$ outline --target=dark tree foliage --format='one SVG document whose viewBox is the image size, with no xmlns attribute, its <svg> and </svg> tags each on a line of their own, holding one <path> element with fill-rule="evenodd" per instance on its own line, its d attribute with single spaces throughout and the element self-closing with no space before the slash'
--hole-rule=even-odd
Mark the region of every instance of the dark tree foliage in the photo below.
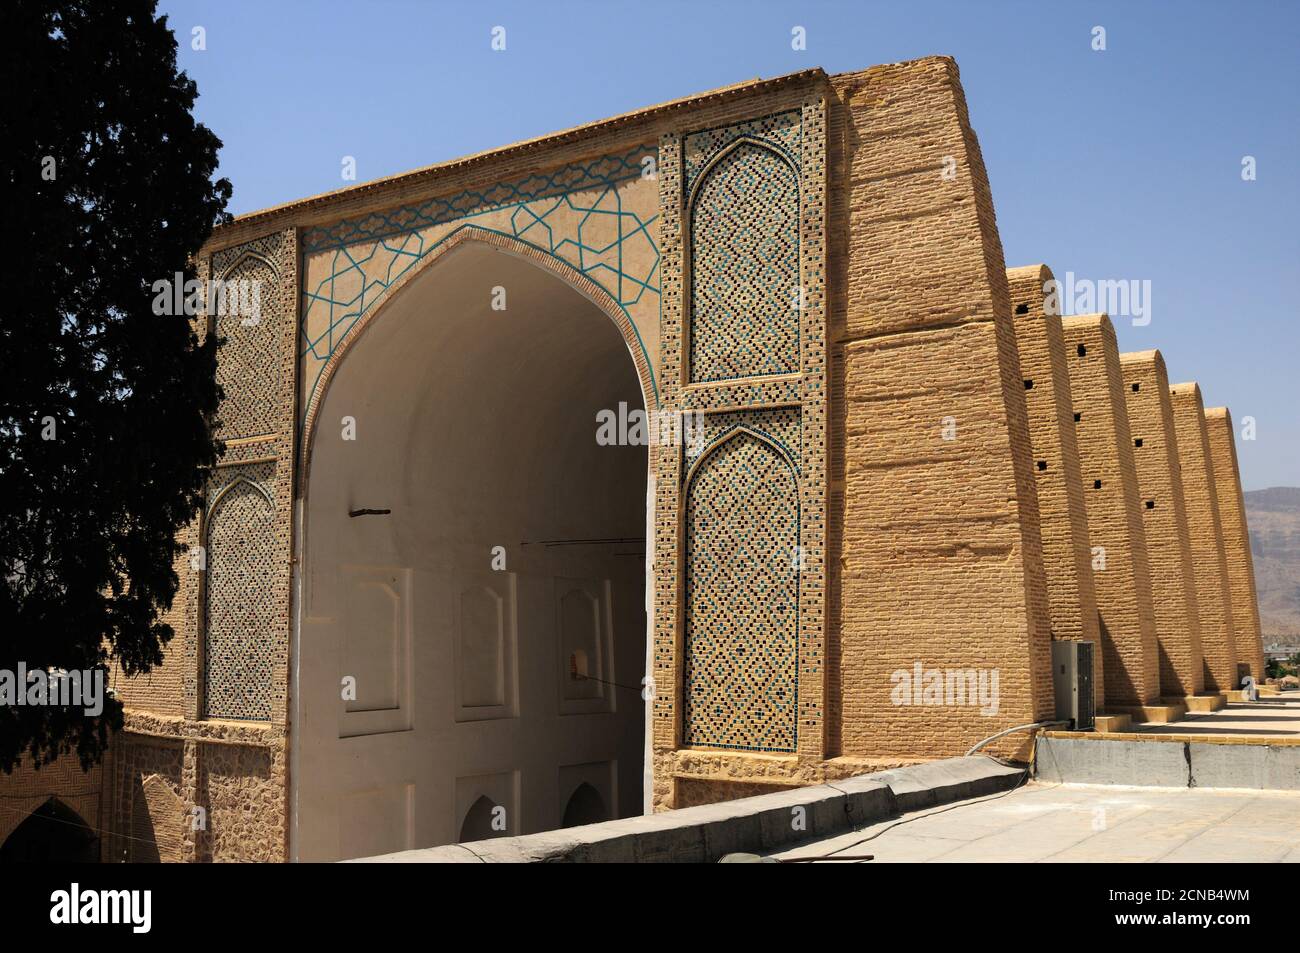
<svg viewBox="0 0 1300 953">
<path fill-rule="evenodd" d="M 7 0 L 0 14 L 0 216 L 4 301 L 0 316 L 0 669 L 109 669 L 114 663 L 129 677 L 158 665 L 173 631 L 160 619 L 178 591 L 176 534 L 196 516 L 205 480 L 220 450 L 209 426 L 220 399 L 214 375 L 216 342 L 196 338 L 187 314 L 155 315 L 153 282 L 195 275 L 188 261 L 226 213 L 230 182 L 213 180 L 220 140 L 191 117 L 197 86 L 177 68 L 177 40 L 151 0 Z M 74 750 L 85 765 L 99 759 L 111 729 L 122 725 L 121 703 L 108 697 L 102 717 L 88 718 L 80 708 L 0 705 L 0 769 L 9 770 L 28 752 L 37 765 Z"/>
</svg>

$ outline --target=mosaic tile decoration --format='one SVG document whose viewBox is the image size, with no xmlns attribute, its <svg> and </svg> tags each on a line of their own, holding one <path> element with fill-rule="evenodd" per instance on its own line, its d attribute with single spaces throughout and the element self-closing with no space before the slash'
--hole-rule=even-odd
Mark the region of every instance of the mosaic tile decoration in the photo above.
<svg viewBox="0 0 1300 953">
<path fill-rule="evenodd" d="M 651 462 L 656 478 L 654 482 L 654 561 L 652 673 L 655 690 L 651 701 L 652 745 L 657 752 L 677 747 L 680 718 L 679 641 L 681 537 L 680 508 L 682 454 L 675 447 L 657 446 L 651 448 Z M 680 410 L 682 324 L 684 305 L 683 258 L 682 135 L 671 131 L 662 134 L 659 144 L 660 167 L 661 265 L 662 304 L 660 335 L 660 352 L 664 406 Z M 655 767 L 656 783 L 662 771 Z"/>
<path fill-rule="evenodd" d="M 686 584 L 683 743 L 688 746 L 792 753 L 797 745 L 799 545 L 799 487 L 793 464 L 779 448 L 748 429 L 734 429 L 706 453 L 691 477 L 685 502 Z"/>
<path fill-rule="evenodd" d="M 247 245 L 221 251 L 213 257 L 213 276 L 234 286 L 256 287 L 259 307 L 255 315 L 246 308 L 219 307 L 211 319 L 218 335 L 227 340 L 218 357 L 217 378 L 225 394 L 217 415 L 223 438 L 270 434 L 279 430 L 285 383 L 281 357 L 287 322 L 292 323 L 295 304 L 293 282 L 282 281 L 281 268 L 287 259 L 291 268 L 294 254 L 291 239 L 284 233 L 275 233 Z"/>
<path fill-rule="evenodd" d="M 211 495 L 212 503 L 206 519 L 207 555 L 203 664 L 205 717 L 265 721 L 271 718 L 274 673 L 276 574 L 269 569 L 275 565 L 276 531 L 275 507 L 270 496 L 275 463 L 262 463 L 218 471 L 226 483 Z"/>
<path fill-rule="evenodd" d="M 354 327 L 400 279 L 441 246 L 457 228 L 471 226 L 511 237 L 563 261 L 607 291 L 633 322 L 633 313 L 659 313 L 659 253 L 651 227 L 659 216 L 627 208 L 621 186 L 643 177 L 647 158 L 657 162 L 657 149 L 643 146 L 622 155 L 605 156 L 505 183 L 349 220 L 302 233 L 303 255 L 331 254 L 327 276 L 305 287 L 301 322 L 305 391 L 301 407 L 306 408 L 327 362 Z M 624 254 L 635 244 L 638 255 Z"/>
<path fill-rule="evenodd" d="M 800 189 L 797 162 L 773 146 L 746 138 L 733 142 L 702 174 L 690 197 L 690 292 L 691 320 L 688 338 L 690 381 L 700 383 L 799 372 L 800 325 Z"/>
<path fill-rule="evenodd" d="M 758 434 L 772 441 L 788 456 L 798 475 L 802 466 L 802 409 L 797 405 L 783 408 L 706 413 L 703 419 L 703 438 L 686 443 L 684 448 L 685 468 L 688 472 L 694 462 L 734 431 L 742 428 Z"/>
<path fill-rule="evenodd" d="M 685 194 L 689 195 L 700 174 L 710 159 L 737 139 L 744 138 L 759 140 L 783 154 L 798 169 L 802 144 L 801 111 L 791 110 L 742 123 L 690 133 L 684 140 L 683 174 Z"/>
</svg>

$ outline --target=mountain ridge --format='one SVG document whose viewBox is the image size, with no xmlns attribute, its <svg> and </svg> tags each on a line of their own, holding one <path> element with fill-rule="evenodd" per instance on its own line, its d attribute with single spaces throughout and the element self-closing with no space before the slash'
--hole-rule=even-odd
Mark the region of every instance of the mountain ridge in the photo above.
<svg viewBox="0 0 1300 953">
<path fill-rule="evenodd" d="M 1300 487 L 1271 487 L 1243 493 L 1265 643 L 1280 641 L 1293 642 L 1300 639 Z"/>
</svg>

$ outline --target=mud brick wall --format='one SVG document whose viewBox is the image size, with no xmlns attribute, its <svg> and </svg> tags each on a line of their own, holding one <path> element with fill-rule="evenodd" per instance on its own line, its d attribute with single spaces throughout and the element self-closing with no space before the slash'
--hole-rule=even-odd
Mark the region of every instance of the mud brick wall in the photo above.
<svg viewBox="0 0 1300 953">
<path fill-rule="evenodd" d="M 1046 291 L 1055 276 L 1045 264 L 1008 269 L 1007 275 L 1028 416 L 1047 585 L 1048 605 L 1053 639 L 1088 641 L 1101 646 L 1087 520 L 1064 341 L 1059 316 L 1045 312 Z M 1094 696 L 1099 708 L 1104 698 L 1104 661 L 1099 650 L 1094 656 Z"/>
<path fill-rule="evenodd" d="M 1233 622 L 1233 640 L 1238 662 L 1250 664 L 1252 674 L 1259 682 L 1266 676 L 1257 594 L 1232 421 L 1228 407 L 1208 408 L 1205 415 L 1210 450 L 1215 476 L 1215 494 L 1219 512 Z"/>
<path fill-rule="evenodd" d="M 831 484 L 832 498 L 844 501 L 835 566 L 839 608 L 840 753 L 851 756 L 910 755 L 928 758 L 956 754 L 1001 729 L 1052 713 L 1049 625 L 1028 424 L 1002 254 L 983 162 L 969 121 L 955 63 L 943 57 L 831 78 L 836 95 L 831 114 L 839 145 L 829 227 L 833 262 L 832 324 L 836 338 L 832 379 L 841 385 L 832 421 L 833 447 L 839 438 L 841 485 Z M 986 670 L 998 672 L 1001 705 L 992 717 L 969 705 L 896 704 L 892 689 L 920 665 L 925 671 Z"/>
<path fill-rule="evenodd" d="M 1200 387 L 1195 382 L 1172 385 L 1170 390 L 1183 482 L 1204 662 L 1206 690 L 1220 692 L 1237 688 L 1237 654 L 1233 637 L 1234 624 L 1216 488 L 1216 480 Z"/>
<path fill-rule="evenodd" d="M 1157 350 L 1121 354 L 1124 391 L 1138 479 L 1139 496 L 1151 573 L 1152 595 L 1159 649 L 1161 695 L 1172 698 L 1200 693 L 1205 688 L 1199 621 L 1192 575 L 1192 560 L 1181 473 L 1165 362 Z"/>
<path fill-rule="evenodd" d="M 1062 321 L 1076 425 L 1090 543 L 1094 551 L 1094 573 L 1106 677 L 1105 703 L 1108 708 L 1154 704 L 1160 692 L 1157 640 L 1144 531 L 1138 503 L 1138 486 L 1114 328 L 1105 314 L 1068 317 Z"/>
</svg>

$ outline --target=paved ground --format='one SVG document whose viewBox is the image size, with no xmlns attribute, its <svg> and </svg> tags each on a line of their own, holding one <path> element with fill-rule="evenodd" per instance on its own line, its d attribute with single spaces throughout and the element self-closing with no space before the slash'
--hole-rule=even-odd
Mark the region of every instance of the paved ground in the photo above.
<svg viewBox="0 0 1300 953">
<path fill-rule="evenodd" d="M 1259 701 L 1254 703 L 1230 702 L 1226 708 L 1214 713 L 1189 714 L 1182 719 L 1166 724 L 1145 723 L 1133 725 L 1132 730 L 1136 732 L 1160 734 L 1188 734 L 1232 736 L 1287 736 L 1300 737 L 1300 692 L 1290 692 L 1277 696 L 1261 695 Z"/>
<path fill-rule="evenodd" d="M 1041 784 L 1034 781 L 1003 795 L 965 801 L 911 815 L 773 854 L 784 859 L 832 854 L 875 855 L 875 862 L 1173 862 L 1300 862 L 1300 793 Z"/>
</svg>

